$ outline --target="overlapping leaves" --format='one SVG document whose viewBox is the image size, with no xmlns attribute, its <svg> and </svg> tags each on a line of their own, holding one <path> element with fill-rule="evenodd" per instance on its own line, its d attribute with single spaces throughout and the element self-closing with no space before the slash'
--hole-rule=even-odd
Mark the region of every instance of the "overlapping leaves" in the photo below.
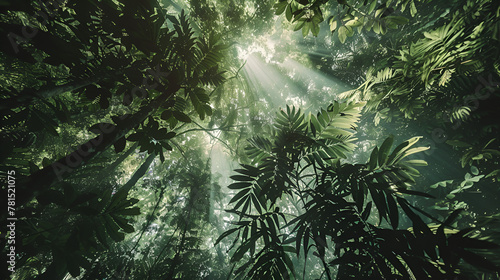
<svg viewBox="0 0 500 280">
<path fill-rule="evenodd" d="M 294 0 L 290 1 L 281 0 L 275 4 L 276 14 L 279 15 L 285 13 L 285 17 L 289 22 L 294 23 L 294 31 L 301 30 L 304 37 L 311 33 L 315 36 L 319 35 L 320 25 L 324 20 L 325 8 L 329 8 L 331 16 L 328 21 L 330 31 L 333 32 L 337 31 L 339 40 L 344 43 L 347 37 L 352 37 L 356 29 L 360 32 L 362 29 L 371 30 L 378 34 L 385 34 L 388 29 L 394 29 L 409 22 L 407 18 L 396 13 L 396 11 L 404 12 L 405 10 L 409 10 L 412 17 L 416 16 L 417 10 L 415 2 L 426 2 L 419 0 L 410 0 L 388 1 L 381 3 L 375 0 L 365 1 L 349 1 L 345 0 L 331 1 L 320 0 L 302 1 L 298 1 Z M 328 1 L 332 5 L 325 5 Z"/>
<path fill-rule="evenodd" d="M 451 227 L 451 221 L 458 216 L 454 213 L 442 223 L 406 200 L 407 195 L 433 197 L 412 187 L 419 172 L 415 167 L 427 165 L 425 161 L 411 158 L 413 154 L 424 151 L 428 147 L 414 147 L 421 137 L 414 137 L 393 148 L 393 136 L 388 137 L 380 146 L 373 149 L 369 161 L 365 164 L 349 164 L 342 161 L 354 149 L 353 134 L 362 104 L 343 104 L 335 103 L 315 115 L 306 115 L 298 109 L 288 107 L 278 113 L 270 136 L 258 136 L 249 140 L 248 154 L 252 162 L 236 170 L 237 174 L 231 177 L 235 182 L 228 187 L 237 191 L 230 202 L 234 207 L 228 211 L 240 217 L 233 227 L 220 236 L 217 242 L 237 233 L 233 246 L 237 245 L 231 261 L 242 263 L 235 272 L 246 279 L 280 279 L 294 276 L 293 253 L 308 255 L 312 252 L 324 265 L 323 269 L 330 278 L 332 267 L 337 267 L 337 279 L 391 279 L 397 275 L 403 279 L 411 279 L 411 275 L 424 279 L 455 274 L 461 259 L 473 265 L 489 270 L 498 269 L 496 265 L 469 249 L 496 248 L 495 244 L 466 236 L 470 230 L 459 231 Z M 280 201 L 302 205 L 298 212 L 279 209 Z M 400 219 L 403 214 L 414 225 L 409 229 L 400 229 Z M 423 216 L 439 223 L 435 226 L 427 224 Z M 288 222 L 285 215 L 296 216 Z"/>
<path fill-rule="evenodd" d="M 89 268 L 90 264 L 88 260 L 97 251 L 107 248 L 114 242 L 122 241 L 127 233 L 135 232 L 129 218 L 140 214 L 140 209 L 133 206 L 140 200 L 133 198 L 128 198 L 128 189 L 121 189 L 114 193 L 110 187 L 100 196 L 94 193 L 86 192 L 77 192 L 72 185 L 64 183 L 63 191 L 49 190 L 37 196 L 37 201 L 42 205 L 50 205 L 61 211 L 68 211 L 68 218 L 57 221 L 44 219 L 39 217 L 23 221 L 20 226 L 23 230 L 22 241 L 23 246 L 47 246 L 52 242 L 52 257 L 57 271 L 64 271 L 66 268 L 73 277 L 77 277 L 80 273 L 80 267 Z"/>
<path fill-rule="evenodd" d="M 468 94 L 476 88 L 476 75 L 483 75 L 488 70 L 489 64 L 497 63 L 496 51 L 486 46 L 498 45 L 494 39 L 498 29 L 497 24 L 499 15 L 496 7 L 491 0 L 479 0 L 473 4 L 467 3 L 462 6 L 458 5 L 444 24 L 422 32 L 417 40 L 408 44 L 407 40 L 398 42 L 399 48 L 398 52 L 387 59 L 391 61 L 389 68 L 385 62 L 376 68 L 372 68 L 367 72 L 365 82 L 356 89 L 345 92 L 339 96 L 353 100 L 368 100 L 367 109 L 377 109 L 376 124 L 382 118 L 388 118 L 401 112 L 406 118 L 412 118 L 426 106 L 438 106 L 435 112 L 442 112 L 442 106 L 449 108 L 449 116 L 443 118 L 456 123 L 467 119 L 474 107 L 463 102 L 465 97 L 456 91 Z M 385 111 L 389 106 L 398 110 Z"/>
</svg>

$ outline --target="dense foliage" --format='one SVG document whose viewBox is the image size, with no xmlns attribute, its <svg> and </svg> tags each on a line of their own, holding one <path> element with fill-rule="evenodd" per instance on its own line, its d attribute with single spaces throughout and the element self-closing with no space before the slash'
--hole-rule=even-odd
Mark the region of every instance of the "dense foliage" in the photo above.
<svg viewBox="0 0 500 280">
<path fill-rule="evenodd" d="M 159 0 L 17 1 L 0 1 L 0 121 L 0 172 L 2 180 L 2 221 L 15 227 L 2 228 L 2 261 L 9 266 L 1 271 L 2 279 L 432 279 L 500 279 L 500 212 L 498 187 L 500 148 L 499 143 L 500 57 L 499 53 L 500 5 L 496 0 L 453 0 L 446 3 L 429 0 L 377 0 L 181 1 Z"/>
</svg>

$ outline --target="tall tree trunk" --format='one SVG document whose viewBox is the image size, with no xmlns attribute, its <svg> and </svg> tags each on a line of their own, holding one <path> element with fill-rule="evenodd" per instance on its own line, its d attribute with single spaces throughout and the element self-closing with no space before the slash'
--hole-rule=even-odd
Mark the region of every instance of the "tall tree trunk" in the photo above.
<svg viewBox="0 0 500 280">
<path fill-rule="evenodd" d="M 119 165 L 129 156 L 134 152 L 138 145 L 137 141 L 123 154 L 111 164 L 107 166 L 101 171 L 100 171 L 97 176 L 99 182 L 100 181 L 104 178 L 108 176 L 110 172 L 111 172 Z"/>
<path fill-rule="evenodd" d="M 121 189 L 128 191 L 136 184 L 138 180 L 144 176 L 153 161 L 156 156 L 154 153 L 151 153 L 141 166 L 137 169 L 133 175 L 127 182 L 127 183 L 120 188 Z"/>
<path fill-rule="evenodd" d="M 20 180 L 18 184 L 19 192 L 16 203 L 20 207 L 28 202 L 39 192 L 47 189 L 57 181 L 60 181 L 67 177 L 71 171 L 78 168 L 113 145 L 117 141 L 141 124 L 145 120 L 171 96 L 180 89 L 180 85 L 174 81 L 170 81 L 169 86 L 164 93 L 132 115 L 125 115 L 121 117 L 122 121 L 115 127 L 109 127 L 105 126 L 99 127 L 102 133 L 96 137 L 79 146 L 77 150 L 62 158 L 52 164 L 25 178 Z"/>
</svg>

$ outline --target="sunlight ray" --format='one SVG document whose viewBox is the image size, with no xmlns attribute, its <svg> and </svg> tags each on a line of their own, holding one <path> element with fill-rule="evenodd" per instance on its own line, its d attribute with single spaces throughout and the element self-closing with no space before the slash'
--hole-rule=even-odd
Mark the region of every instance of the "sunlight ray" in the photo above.
<svg viewBox="0 0 500 280">
<path fill-rule="evenodd" d="M 292 99 L 297 105 L 305 106 L 305 100 L 299 97 L 302 95 L 300 88 L 290 81 L 288 77 L 285 74 L 278 70 L 276 66 L 272 64 L 264 62 L 263 59 L 257 54 L 255 53 L 248 56 L 247 62 L 243 70 L 244 70 L 243 74 L 248 80 L 253 90 L 256 92 L 259 99 L 267 102 L 271 107 L 276 106 L 283 106 L 288 102 L 289 104 Z"/>
<path fill-rule="evenodd" d="M 302 82 L 308 85 L 308 89 L 312 89 L 315 88 L 319 90 L 328 94 L 328 98 L 333 99 L 338 99 L 334 97 L 337 94 L 351 89 L 347 84 L 334 77 L 328 76 L 318 70 L 312 69 L 305 66 L 292 58 L 287 58 L 280 66 L 286 69 L 291 69 L 291 74 L 294 79 Z"/>
</svg>

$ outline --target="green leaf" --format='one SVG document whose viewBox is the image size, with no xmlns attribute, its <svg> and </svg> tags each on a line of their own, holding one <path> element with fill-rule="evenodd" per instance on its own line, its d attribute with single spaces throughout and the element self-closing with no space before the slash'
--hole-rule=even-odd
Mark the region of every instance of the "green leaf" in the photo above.
<svg viewBox="0 0 500 280">
<path fill-rule="evenodd" d="M 226 231 L 219 236 L 214 244 L 215 245 L 216 245 L 221 241 L 228 236 L 241 228 L 240 226 L 240 228 L 236 228 L 230 229 Z"/>
<path fill-rule="evenodd" d="M 491 172 L 487 175 L 486 176 L 485 178 L 493 177 L 494 176 L 498 176 L 496 175 L 500 174 L 500 169 L 497 169 Z"/>
<path fill-rule="evenodd" d="M 244 196 L 250 192 L 251 188 L 246 188 L 248 189 L 244 189 L 239 192 L 230 200 L 229 204 L 233 203 L 239 200 Z"/>
<path fill-rule="evenodd" d="M 386 201 L 383 194 L 371 186 L 369 189 L 373 201 L 374 201 L 379 214 L 379 224 L 381 223 L 382 219 L 382 218 L 386 218 L 387 216 L 388 211 Z"/>
<path fill-rule="evenodd" d="M 129 141 L 134 142 L 139 141 L 143 136 L 144 138 L 144 134 L 142 133 L 140 133 L 136 132 L 138 133 L 133 133 L 128 136 L 127 139 Z"/>
<path fill-rule="evenodd" d="M 402 158 L 406 157 L 412 154 L 428 150 L 431 147 L 416 147 L 418 148 L 413 148 L 406 151 L 404 153 L 401 157 Z"/>
<path fill-rule="evenodd" d="M 234 171 L 242 174 L 254 177 L 255 177 L 262 173 L 261 172 L 259 168 L 250 165 L 242 164 L 240 165 L 244 168 L 242 169 L 235 169 Z"/>
<path fill-rule="evenodd" d="M 416 195 L 429 198 L 435 198 L 435 197 L 429 194 L 422 192 L 416 191 L 400 188 L 398 188 L 397 191 L 403 193 L 407 194 Z"/>
<path fill-rule="evenodd" d="M 230 178 L 236 181 L 253 181 L 254 179 L 248 176 L 240 175 L 232 175 L 234 176 L 230 176 Z"/>
<path fill-rule="evenodd" d="M 333 17 L 330 21 L 330 31 L 333 33 L 337 28 L 338 24 L 337 19 L 336 21 Z"/>
<path fill-rule="evenodd" d="M 445 226 L 452 226 L 452 224 L 456 219 L 460 213 L 465 209 L 462 208 L 460 209 L 454 210 L 448 217 L 440 226 L 440 228 L 443 228 Z"/>
<path fill-rule="evenodd" d="M 96 223 L 96 225 L 94 228 L 96 235 L 97 239 L 104 247 L 109 248 L 108 244 L 107 244 L 105 227 L 103 223 Z"/>
<path fill-rule="evenodd" d="M 394 140 L 394 137 L 391 135 L 384 141 L 380 148 L 380 150 L 378 153 L 378 160 L 379 166 L 384 166 L 387 161 L 388 156 Z"/>
<path fill-rule="evenodd" d="M 360 20 L 356 19 L 352 19 L 354 20 L 349 20 L 349 21 L 345 23 L 346 27 L 350 27 L 352 31 L 352 28 L 362 26 L 363 23 Z M 351 34 L 350 36 L 352 36 Z"/>
<path fill-rule="evenodd" d="M 442 181 L 437 183 L 430 186 L 430 188 L 436 188 L 442 186 L 440 187 L 445 187 L 447 183 L 448 184 L 452 184 L 453 182 L 453 180 L 445 180 L 447 181 Z"/>
<path fill-rule="evenodd" d="M 286 5 L 286 19 L 289 21 L 293 20 L 292 19 L 292 14 L 290 5 Z"/>
<path fill-rule="evenodd" d="M 166 120 L 170 119 L 173 115 L 173 114 L 171 110 L 166 110 L 164 111 L 163 111 L 160 117 L 161 119 Z"/>
<path fill-rule="evenodd" d="M 123 208 L 123 206 L 121 202 L 123 202 L 127 197 L 130 189 L 128 188 L 123 188 L 123 187 L 119 189 L 111 198 L 110 204 L 107 207 L 107 209 L 119 208 Z"/>
<path fill-rule="evenodd" d="M 414 137 L 402 143 L 396 147 L 388 158 L 388 165 L 392 165 L 396 163 L 402 156 L 404 152 L 417 142 L 421 137 Z"/>
<path fill-rule="evenodd" d="M 416 233 L 419 231 L 423 234 L 428 236 L 432 236 L 433 235 L 431 231 L 427 225 L 423 222 L 422 218 L 412 211 L 409 206 L 409 202 L 405 199 L 400 197 L 397 197 L 398 204 L 400 205 L 403 210 L 413 223 L 414 229 Z"/>
<path fill-rule="evenodd" d="M 274 5 L 275 10 L 276 8 L 275 14 L 278 15 L 282 14 L 284 12 L 288 5 L 287 1 L 282 1 L 284 2 L 279 2 Z"/>
<path fill-rule="evenodd" d="M 305 24 L 305 20 L 299 20 L 295 25 L 293 29 L 295 31 L 299 30 L 299 29 L 303 28 L 303 27 Z"/>
<path fill-rule="evenodd" d="M 190 117 L 184 113 L 179 111 L 173 111 L 172 113 L 175 119 L 176 119 L 182 122 L 189 123 L 192 121 Z"/>
<path fill-rule="evenodd" d="M 481 249 L 490 249 L 488 250 L 499 248 L 500 246 L 500 245 L 497 244 L 486 240 L 481 240 L 481 239 L 466 237 L 461 237 L 457 243 L 461 245 L 460 246 L 464 248 Z"/>
<path fill-rule="evenodd" d="M 395 230 L 397 229 L 399 222 L 399 215 L 398 208 L 394 199 L 391 194 L 385 193 L 388 206 L 389 214 L 390 221 L 393 228 Z"/>
<path fill-rule="evenodd" d="M 472 156 L 472 160 L 480 160 L 484 158 L 484 154 L 479 154 L 473 157 Z"/>
<path fill-rule="evenodd" d="M 235 252 L 231 258 L 230 262 L 238 262 L 243 256 L 250 248 L 251 247 L 253 242 L 255 242 L 254 237 L 253 235 L 251 238 L 251 239 L 248 240 L 241 245 Z"/>
<path fill-rule="evenodd" d="M 111 219 L 110 215 L 106 214 L 102 216 L 104 217 L 106 230 L 108 234 L 115 242 L 119 242 L 123 240 L 124 238 L 124 234 L 120 232 L 119 231 L 119 226 Z"/>
<path fill-rule="evenodd" d="M 305 25 L 302 28 L 302 33 L 303 37 L 306 37 L 308 34 L 311 27 L 312 22 L 307 21 L 303 24 Z"/>
<path fill-rule="evenodd" d="M 260 214 L 262 215 L 262 211 L 263 209 L 261 205 L 261 204 L 258 199 L 254 194 L 250 194 L 252 202 L 252 203 L 255 208 L 259 213 Z"/>
<path fill-rule="evenodd" d="M 117 223 L 119 227 L 123 229 L 123 231 L 127 233 L 131 233 L 134 232 L 134 227 L 127 223 L 129 222 L 125 219 L 125 218 L 113 215 L 111 215 L 111 216 L 116 223 Z"/>
<path fill-rule="evenodd" d="M 373 26 L 373 30 L 376 34 L 380 34 L 381 32 L 381 24 L 379 20 L 375 20 Z"/>
<path fill-rule="evenodd" d="M 371 211 L 372 205 L 372 201 L 368 202 L 363 211 L 361 216 L 364 221 L 365 221 L 369 218 Z"/>
<path fill-rule="evenodd" d="M 479 171 L 477 167 L 475 166 L 471 166 L 471 173 L 474 175 L 478 175 L 479 173 Z"/>
<path fill-rule="evenodd" d="M 368 10 L 368 14 L 372 13 L 374 11 L 378 1 L 376 0 L 371 0 L 371 2 Z"/>
<path fill-rule="evenodd" d="M 342 26 L 338 28 L 338 37 L 341 43 L 344 43 L 346 41 L 347 35 L 348 30 L 347 29 L 345 26 Z"/>
<path fill-rule="evenodd" d="M 405 164 L 417 166 L 426 166 L 428 165 L 426 161 L 422 160 L 410 160 L 403 162 Z"/>
<path fill-rule="evenodd" d="M 375 169 L 377 167 L 378 151 L 378 147 L 375 147 L 372 152 L 370 157 L 369 164 L 369 169 L 370 171 Z"/>
<path fill-rule="evenodd" d="M 312 22 L 311 25 L 311 31 L 313 35 L 313 36 L 317 37 L 319 33 L 320 29 L 320 28 L 319 24 L 318 24 L 314 22 Z"/>
<path fill-rule="evenodd" d="M 233 183 L 228 186 L 229 189 L 242 189 L 248 187 L 252 185 L 252 183 L 248 182 L 235 182 L 237 183 Z"/>
<path fill-rule="evenodd" d="M 413 0 L 410 4 L 410 12 L 412 17 L 414 17 L 416 15 L 417 11 L 414 1 Z"/>
</svg>

